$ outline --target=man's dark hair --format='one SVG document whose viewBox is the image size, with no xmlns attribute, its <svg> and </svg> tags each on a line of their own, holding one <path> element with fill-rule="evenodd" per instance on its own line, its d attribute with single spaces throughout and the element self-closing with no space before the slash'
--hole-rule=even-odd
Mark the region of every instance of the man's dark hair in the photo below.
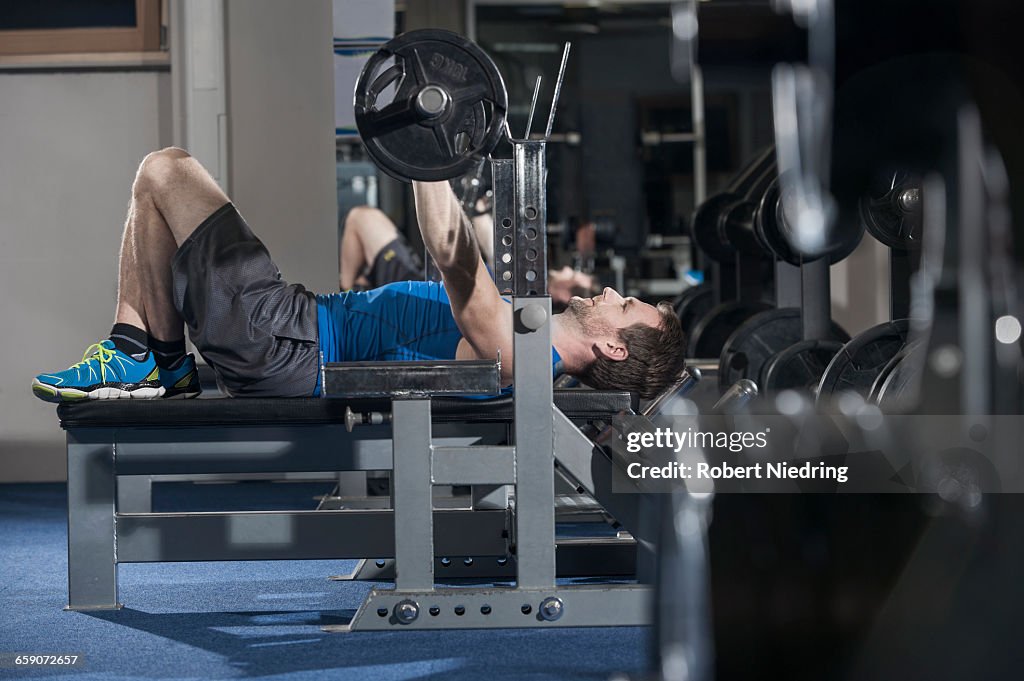
<svg viewBox="0 0 1024 681">
<path fill-rule="evenodd" d="M 626 390 L 637 393 L 644 399 L 650 399 L 656 396 L 678 377 L 684 366 L 685 345 L 685 335 L 670 303 L 661 301 L 656 307 L 662 318 L 660 325 L 655 327 L 644 324 L 636 324 L 620 330 L 619 336 L 626 346 L 628 354 L 626 360 L 612 360 L 600 354 L 578 377 L 593 388 L 608 390 Z"/>
</svg>

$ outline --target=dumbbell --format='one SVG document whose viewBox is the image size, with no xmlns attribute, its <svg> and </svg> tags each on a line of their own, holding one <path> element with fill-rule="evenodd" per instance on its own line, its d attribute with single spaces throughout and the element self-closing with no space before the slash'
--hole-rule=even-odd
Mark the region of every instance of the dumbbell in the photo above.
<svg viewBox="0 0 1024 681">
<path fill-rule="evenodd" d="M 815 391 L 823 404 L 838 392 L 852 391 L 874 401 L 881 401 L 884 394 L 887 405 L 898 401 L 910 384 L 907 367 L 897 371 L 906 343 L 909 323 L 904 319 L 875 326 L 844 345 L 842 335 L 825 338 L 802 340 L 786 347 L 764 361 L 759 370 L 759 379 L 764 395 L 774 394 L 784 389 L 807 389 Z M 865 228 L 880 241 L 893 249 L 893 269 L 905 274 L 907 254 L 919 245 L 921 207 L 919 177 L 899 170 L 880 173 L 877 181 L 866 189 L 860 205 L 861 228 L 838 233 L 843 240 L 828 248 L 832 263 L 847 256 L 859 242 Z M 781 207 L 780 182 L 775 180 L 761 199 L 754 221 L 754 230 L 760 242 L 783 262 L 805 265 L 807 260 L 791 245 L 791 231 Z M 739 339 L 738 347 L 729 347 L 730 352 L 744 352 L 743 343 L 761 344 L 762 349 L 772 347 L 772 342 L 783 342 L 781 338 L 763 339 L 764 333 L 755 330 L 749 339 Z M 896 289 L 906 285 L 893 273 L 893 300 L 905 300 Z M 722 370 L 719 380 L 725 385 L 737 375 Z M 903 312 L 903 305 L 894 304 L 894 309 Z"/>
<path fill-rule="evenodd" d="M 769 308 L 769 304 L 761 300 L 764 263 L 763 250 L 749 247 L 749 242 L 743 241 L 739 248 L 730 239 L 731 224 L 751 215 L 758 196 L 775 172 L 774 147 L 768 147 L 742 170 L 723 192 L 712 197 L 699 206 L 692 221 L 692 236 L 698 247 L 715 262 L 710 280 L 717 280 L 719 288 L 705 299 L 694 293 L 681 310 L 687 314 L 689 325 L 683 327 L 689 334 L 688 356 L 693 357 L 717 357 L 728 336 L 746 319 Z"/>
</svg>

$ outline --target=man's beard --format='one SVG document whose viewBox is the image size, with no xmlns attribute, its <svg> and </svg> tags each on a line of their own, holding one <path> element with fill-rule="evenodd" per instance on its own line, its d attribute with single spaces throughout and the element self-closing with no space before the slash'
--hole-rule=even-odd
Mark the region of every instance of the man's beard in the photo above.
<svg viewBox="0 0 1024 681">
<path fill-rule="evenodd" d="M 563 314 L 573 322 L 584 337 L 596 337 L 612 335 L 612 329 L 610 325 L 596 317 L 596 309 L 593 305 L 589 305 L 585 299 L 575 298 L 570 299 Z"/>
</svg>

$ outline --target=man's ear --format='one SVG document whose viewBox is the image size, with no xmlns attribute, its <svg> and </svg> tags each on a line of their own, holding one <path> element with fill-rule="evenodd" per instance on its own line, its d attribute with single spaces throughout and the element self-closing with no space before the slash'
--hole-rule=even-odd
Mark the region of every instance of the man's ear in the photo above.
<svg viewBox="0 0 1024 681">
<path fill-rule="evenodd" d="M 628 351 L 625 345 L 620 339 L 614 338 L 603 338 L 594 344 L 597 354 L 613 361 L 622 361 L 628 358 Z"/>
</svg>

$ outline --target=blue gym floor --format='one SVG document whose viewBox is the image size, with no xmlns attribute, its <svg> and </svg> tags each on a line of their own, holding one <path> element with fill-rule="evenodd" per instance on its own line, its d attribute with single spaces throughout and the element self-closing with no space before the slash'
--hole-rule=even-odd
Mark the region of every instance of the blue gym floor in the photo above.
<svg viewBox="0 0 1024 681">
<path fill-rule="evenodd" d="M 66 498 L 63 485 L 0 485 L 0 653 L 77 653 L 86 656 L 84 669 L 0 670 L 0 678 L 149 679 L 263 678 L 303 681 L 446 679 L 603 680 L 618 672 L 637 673 L 645 668 L 649 631 L 637 628 L 604 628 L 534 631 L 515 630 L 326 634 L 319 627 L 348 621 L 372 584 L 330 582 L 326 576 L 351 571 L 353 561 L 132 564 L 119 567 L 119 587 L 124 610 L 87 613 L 62 611 L 66 601 Z M 315 495 L 329 491 L 329 485 L 306 483 L 242 483 L 231 485 L 160 485 L 154 491 L 154 510 L 198 510 L 212 498 L 220 508 L 313 508 Z"/>
</svg>

